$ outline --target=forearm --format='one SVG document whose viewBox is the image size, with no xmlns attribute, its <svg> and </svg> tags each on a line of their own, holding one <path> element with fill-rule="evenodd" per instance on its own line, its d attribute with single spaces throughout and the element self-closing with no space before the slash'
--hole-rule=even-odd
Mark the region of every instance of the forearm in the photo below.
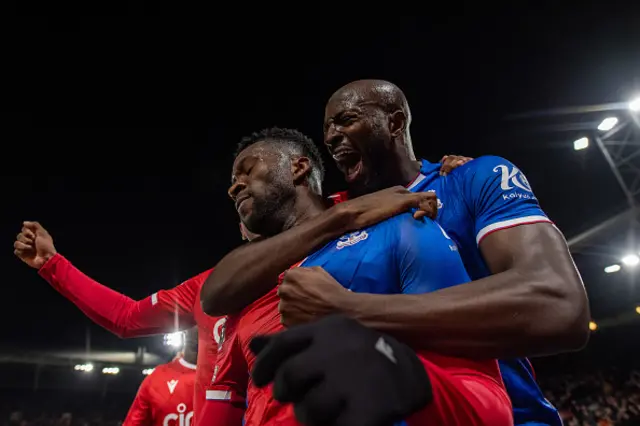
<svg viewBox="0 0 640 426">
<path fill-rule="evenodd" d="M 565 350 L 578 349 L 585 342 L 564 331 L 584 326 L 573 322 L 584 321 L 584 315 L 579 310 L 583 308 L 572 302 L 576 299 L 559 290 L 563 285 L 555 285 L 554 278 L 548 274 L 531 272 L 524 274 L 514 269 L 476 281 L 421 295 L 387 295 L 351 294 L 345 313 L 370 327 L 393 334 L 417 347 L 455 356 L 482 358 L 501 358 L 549 354 Z"/>
<path fill-rule="evenodd" d="M 247 244 L 231 252 L 219 262 L 202 287 L 201 296 L 203 310 L 209 315 L 218 316 L 236 313 L 272 289 L 277 285 L 279 275 L 322 245 L 342 235 L 345 231 L 344 220 L 333 208 L 324 213 L 280 234 L 258 242 Z"/>
<path fill-rule="evenodd" d="M 153 310 L 152 303 L 148 300 L 136 301 L 109 288 L 90 278 L 75 267 L 61 255 L 57 254 L 53 257 L 39 270 L 39 274 L 51 284 L 56 290 L 73 303 L 93 321 L 120 337 L 133 337 L 154 334 L 163 329 L 171 329 L 173 323 L 171 315 L 164 315 Z"/>
</svg>

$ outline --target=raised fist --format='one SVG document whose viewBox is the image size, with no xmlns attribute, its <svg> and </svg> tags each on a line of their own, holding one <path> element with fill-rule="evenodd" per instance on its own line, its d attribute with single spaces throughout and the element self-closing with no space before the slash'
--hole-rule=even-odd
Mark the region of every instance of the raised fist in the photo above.
<svg viewBox="0 0 640 426">
<path fill-rule="evenodd" d="M 57 253 L 53 243 L 53 240 L 49 233 L 37 222 L 23 222 L 23 226 L 20 233 L 17 236 L 14 245 L 14 254 L 32 268 L 39 269 L 52 257 Z"/>
</svg>

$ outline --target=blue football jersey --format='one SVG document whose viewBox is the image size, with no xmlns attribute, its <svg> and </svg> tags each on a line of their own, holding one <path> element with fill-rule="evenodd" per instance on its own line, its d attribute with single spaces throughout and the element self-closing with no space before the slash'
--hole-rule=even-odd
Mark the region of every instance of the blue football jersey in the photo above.
<svg viewBox="0 0 640 426">
<path fill-rule="evenodd" d="M 352 291 L 376 294 L 416 294 L 429 292 L 470 281 L 459 254 L 457 245 L 436 222 L 430 219 L 415 220 L 409 212 L 359 231 L 350 233 L 329 243 L 308 257 L 301 266 L 307 267 L 318 266 L 324 269 L 346 288 Z"/>
<path fill-rule="evenodd" d="M 360 231 L 349 233 L 338 239 L 331 242 L 305 259 L 301 266 L 306 267 L 318 266 L 323 268 L 335 279 L 350 291 L 377 294 L 416 294 L 429 292 L 470 281 L 458 252 L 458 247 L 439 224 L 430 219 L 415 220 L 411 213 L 405 213 Z M 400 422 L 395 426 L 406 426 L 406 422 Z"/>
<path fill-rule="evenodd" d="M 506 159 L 494 156 L 483 156 L 455 169 L 447 176 L 440 176 L 439 172 L 441 165 L 422 160 L 421 174 L 407 187 L 413 192 L 436 191 L 439 209 L 437 220 L 457 245 L 467 271 L 473 280 L 489 276 L 490 272 L 480 253 L 479 245 L 482 238 L 494 231 L 516 226 L 550 221 L 542 210 L 524 174 L 514 165 Z M 502 376 L 513 405 L 515 425 L 562 425 L 558 412 L 545 398 L 535 380 L 533 369 L 527 359 L 511 359 L 499 361 Z"/>
</svg>

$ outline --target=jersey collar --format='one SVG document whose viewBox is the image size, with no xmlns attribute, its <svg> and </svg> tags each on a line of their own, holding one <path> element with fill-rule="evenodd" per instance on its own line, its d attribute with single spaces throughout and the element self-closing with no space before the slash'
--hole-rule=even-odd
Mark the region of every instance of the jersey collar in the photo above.
<svg viewBox="0 0 640 426">
<path fill-rule="evenodd" d="M 439 170 L 442 164 L 436 163 L 431 163 L 425 159 L 421 159 L 421 168 L 419 174 L 407 185 L 407 189 L 411 190 L 423 180 L 425 179 L 426 175 L 428 175 Z M 334 204 L 337 204 L 348 200 L 348 191 L 342 191 L 337 193 L 333 194 L 328 197 Z"/>
<path fill-rule="evenodd" d="M 432 163 L 424 159 L 420 159 L 421 163 L 422 163 L 420 171 L 423 175 L 428 175 L 434 172 L 438 172 L 441 168 L 441 164 L 439 163 Z"/>
<path fill-rule="evenodd" d="M 198 367 L 196 365 L 188 362 L 181 357 L 178 361 L 179 361 L 180 364 L 186 368 L 194 370 Z"/>
</svg>

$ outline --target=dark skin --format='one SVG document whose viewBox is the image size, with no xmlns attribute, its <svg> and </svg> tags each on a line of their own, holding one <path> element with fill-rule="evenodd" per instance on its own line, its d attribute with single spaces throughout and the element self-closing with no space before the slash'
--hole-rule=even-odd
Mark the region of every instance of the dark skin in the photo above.
<svg viewBox="0 0 640 426">
<path fill-rule="evenodd" d="M 281 273 L 327 242 L 335 239 L 349 231 L 361 229 L 415 208 L 414 218 L 426 216 L 434 217 L 437 212 L 435 195 L 430 193 L 412 193 L 401 187 L 391 188 L 328 208 L 323 198 L 310 190 L 306 180 L 311 172 L 309 158 L 297 157 L 287 159 L 287 169 L 283 170 L 278 146 L 264 142 L 258 142 L 242 151 L 234 162 L 232 180 L 229 195 L 234 202 L 240 218 L 246 229 L 241 231 L 245 237 L 253 237 L 252 244 L 245 245 L 231 252 L 221 260 L 203 285 L 201 292 L 202 309 L 212 317 L 237 313 L 275 287 Z M 264 206 L 272 210 L 269 215 L 262 210 Z M 279 252 L 274 256 L 273 247 L 278 247 Z M 283 232 L 290 229 L 297 229 L 295 233 Z M 272 204 L 265 200 L 275 200 Z"/>
<path fill-rule="evenodd" d="M 552 224 L 538 223 L 500 230 L 487 235 L 478 247 L 493 275 L 473 282 L 422 295 L 371 295 L 348 292 L 324 271 L 318 268 L 298 268 L 288 271 L 279 290 L 282 319 L 285 325 L 301 324 L 327 314 L 340 312 L 357 319 L 367 326 L 398 335 L 417 348 L 434 349 L 441 353 L 457 356 L 485 358 L 502 358 L 540 355 L 580 349 L 586 344 L 589 335 L 588 324 L 590 317 L 586 292 L 563 237 Z M 330 99 L 325 110 L 325 144 L 343 172 L 354 195 L 391 184 L 408 184 L 419 167 L 412 150 L 409 130 L 411 115 L 405 98 L 401 91 L 391 83 L 374 80 L 365 80 L 352 83 L 338 90 Z M 292 243 L 313 240 L 327 242 L 332 238 L 322 238 L 326 230 L 314 229 L 309 226 L 292 228 L 268 243 L 271 256 L 262 262 L 278 262 L 281 250 L 286 249 L 289 259 L 301 259 L 312 250 Z M 292 245 L 286 248 L 278 244 L 286 239 Z M 254 286 L 261 277 L 256 274 Z M 385 166 L 378 168 L 383 159 Z"/>
<path fill-rule="evenodd" d="M 330 313 L 340 312 L 358 320 L 367 326 L 398 335 L 418 348 L 431 349 L 450 355 L 500 358 L 549 354 L 582 348 L 588 340 L 588 324 L 590 316 L 585 290 L 563 237 L 551 223 L 536 223 L 493 232 L 482 239 L 479 249 L 493 275 L 473 282 L 422 295 L 373 295 L 348 292 L 324 271 L 317 268 L 297 268 L 288 272 L 279 290 L 283 322 L 289 326 L 311 321 Z M 357 191 L 379 183 L 370 177 L 371 167 L 365 152 L 387 150 L 385 161 L 391 158 L 398 163 L 386 169 L 407 180 L 403 170 L 413 170 L 415 158 L 411 149 L 409 131 L 410 115 L 403 93 L 391 83 L 365 79 L 341 88 L 328 102 L 325 113 L 325 143 L 331 154 L 344 145 L 355 151 L 365 153 L 358 158 L 345 159 L 339 166 L 344 171 L 356 160 L 362 161 L 359 173 L 349 179 Z M 366 146 L 373 142 L 380 146 Z"/>
</svg>

